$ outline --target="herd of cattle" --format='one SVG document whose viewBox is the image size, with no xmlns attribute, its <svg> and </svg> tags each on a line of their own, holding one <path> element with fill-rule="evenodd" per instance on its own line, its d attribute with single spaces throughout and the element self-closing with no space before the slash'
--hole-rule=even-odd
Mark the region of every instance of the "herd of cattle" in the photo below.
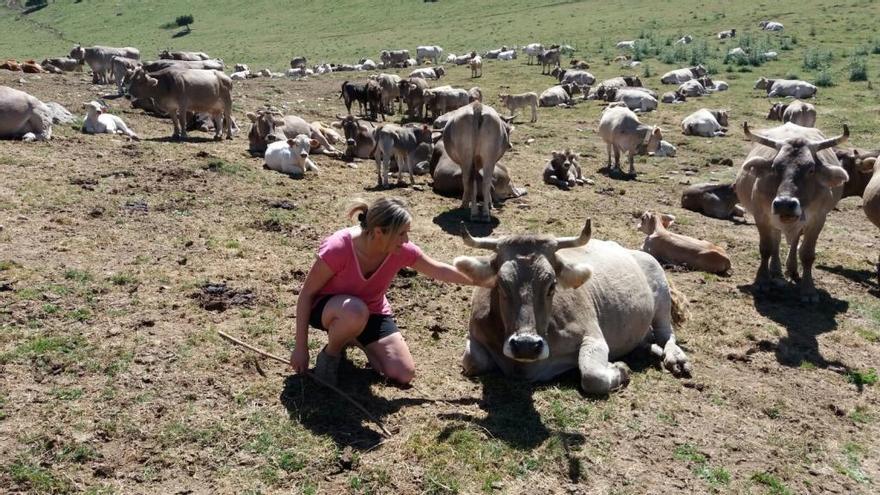
<svg viewBox="0 0 880 495">
<path fill-rule="evenodd" d="M 541 93 L 501 94 L 499 100 L 512 116 L 504 116 L 483 100 L 481 88 L 431 87 L 429 82 L 443 78 L 442 47 L 419 46 L 413 60 L 407 50 L 382 50 L 379 64 L 363 59 L 359 67 L 404 67 L 427 62 L 406 77 L 378 72 L 362 82 L 344 81 L 339 94 L 348 113 L 329 126 L 267 107 L 250 113 L 249 152 L 263 156 L 267 167 L 297 178 L 318 169 L 309 154 L 321 153 L 350 162 L 356 159 L 375 160 L 378 186 L 389 186 L 389 173 L 397 171 L 397 180 L 428 173 L 438 194 L 458 196 L 474 221 L 488 221 L 493 204 L 525 193 L 512 184 L 508 168 L 500 161 L 510 147 L 510 135 L 517 110 L 530 109 L 530 122 L 537 122 L 537 106 L 571 106 L 588 99 L 607 103 L 598 123 L 598 135 L 606 145 L 610 176 L 635 176 L 635 155 L 675 155 L 659 127 L 641 122 L 639 117 L 666 103 L 670 104 L 728 89 L 726 83 L 711 80 L 703 66 L 676 69 L 660 77 L 661 84 L 678 86 L 660 97 L 633 75 L 597 82 L 584 61 L 572 59 L 570 69 L 561 68 L 561 55 L 575 52 L 569 45 L 545 47 L 534 42 L 521 51 L 559 82 Z M 627 384 L 625 364 L 608 362 L 650 339 L 666 368 L 679 375 L 691 369 L 672 332 L 672 322 L 681 309 L 676 292 L 670 287 L 657 260 L 715 273 L 726 273 L 732 265 L 723 248 L 667 230 L 674 217 L 649 210 L 642 215 L 640 228 L 647 236 L 641 251 L 628 250 L 612 242 L 591 240 L 586 249 L 567 249 L 586 245 L 591 233 L 589 220 L 579 237 L 558 239 L 541 236 L 465 239 L 469 245 L 494 251 L 493 259 L 462 257 L 455 264 L 486 287 L 475 291 L 470 337 L 462 366 L 472 375 L 493 368 L 535 379 L 547 378 L 574 366 L 581 370 L 583 390 L 603 393 Z M 757 291 L 770 290 L 784 283 L 778 245 L 783 234 L 791 247 L 783 273 L 798 284 L 803 301 L 818 300 L 811 273 L 817 240 L 829 212 L 842 197 L 862 195 L 867 217 L 880 228 L 880 152 L 841 148 L 850 133 L 845 125 L 841 135 L 829 139 L 816 128 L 816 107 L 801 100 L 815 96 L 817 87 L 803 81 L 760 78 L 754 86 L 772 96 L 795 98 L 790 104 L 773 103 L 767 119 L 783 121 L 781 126 L 755 133 L 744 123 L 744 135 L 755 143 L 733 183 L 692 185 L 682 192 L 682 207 L 722 220 L 751 213 L 759 230 L 761 259 L 754 283 Z M 97 84 L 114 84 L 138 107 L 173 120 L 173 138 L 184 139 L 194 126 L 213 130 L 215 139 L 232 139 L 237 129 L 231 115 L 233 78 L 222 72 L 223 62 L 200 52 L 162 52 L 158 61 L 142 62 L 137 48 L 75 47 L 66 58 L 46 59 L 38 66 L 49 72 L 80 70 L 87 63 Z M 44 103 L 22 91 L 0 85 L 0 137 L 29 141 L 51 139 L 52 119 Z M 577 152 L 553 151 L 542 172 L 543 182 L 566 190 L 589 181 L 582 175 Z M 702 108 L 681 120 L 683 135 L 714 137 L 726 134 L 730 117 L 728 110 Z M 119 117 L 106 113 L 99 102 L 90 102 L 82 130 L 88 133 L 118 133 L 140 139 Z M 481 77 L 484 59 L 516 59 L 517 48 L 502 47 L 484 54 L 448 55 L 447 63 L 470 66 L 473 79 Z M 548 315 L 565 305 L 565 315 L 593 314 L 573 333 Z M 307 70 L 304 56 L 291 60 L 291 71 L 319 73 L 320 66 Z M 377 119 L 403 112 L 406 124 L 378 123 Z M 525 297 L 521 289 L 527 280 L 537 283 L 534 296 Z M 762 28 L 779 32 L 782 24 L 764 21 Z M 735 29 L 717 34 L 720 40 L 736 37 Z M 620 153 L 626 153 L 628 174 L 620 169 Z M 234 74 L 249 73 L 247 66 L 237 66 Z M 577 291 L 553 291 L 557 284 Z M 675 43 L 690 43 L 693 37 L 685 36 Z M 632 48 L 632 42 L 620 42 L 620 49 Z M 502 298 L 492 296 L 499 286 Z"/>
</svg>

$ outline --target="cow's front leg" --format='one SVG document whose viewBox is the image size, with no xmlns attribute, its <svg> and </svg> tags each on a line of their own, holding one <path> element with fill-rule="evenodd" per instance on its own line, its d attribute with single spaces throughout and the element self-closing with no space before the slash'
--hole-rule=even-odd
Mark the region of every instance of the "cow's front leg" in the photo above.
<svg viewBox="0 0 880 495">
<path fill-rule="evenodd" d="M 462 368 L 462 373 L 466 376 L 475 376 L 487 373 L 491 371 L 497 367 L 491 356 L 483 345 L 469 336 L 466 342 L 461 364 Z"/>
<path fill-rule="evenodd" d="M 606 395 L 610 392 L 626 387 L 629 382 L 630 371 L 624 362 L 609 363 L 608 359 L 609 349 L 598 328 L 582 340 L 578 358 L 578 366 L 581 376 L 581 387 L 585 393 L 593 395 Z"/>
<path fill-rule="evenodd" d="M 789 250 L 786 263 L 785 275 L 794 282 L 796 283 L 800 281 L 800 277 L 798 273 L 798 261 L 797 257 L 798 251 L 798 246 L 800 241 L 801 233 L 800 231 L 792 234 L 787 234 L 786 238 L 789 245 Z"/>
<path fill-rule="evenodd" d="M 812 276 L 812 268 L 815 258 L 815 247 L 820 232 L 824 225 L 824 217 L 816 221 L 812 224 L 812 228 L 809 227 L 805 230 L 803 242 L 799 249 L 800 259 L 802 266 L 802 276 L 800 282 L 800 294 L 802 302 L 818 302 L 819 298 L 814 283 Z"/>
<path fill-rule="evenodd" d="M 755 220 L 759 231 L 759 247 L 761 259 L 754 283 L 755 289 L 760 292 L 768 291 L 774 286 L 784 285 L 786 283 L 782 278 L 779 260 L 779 246 L 781 239 L 781 232 L 771 226 L 767 218 L 761 221 Z"/>
</svg>

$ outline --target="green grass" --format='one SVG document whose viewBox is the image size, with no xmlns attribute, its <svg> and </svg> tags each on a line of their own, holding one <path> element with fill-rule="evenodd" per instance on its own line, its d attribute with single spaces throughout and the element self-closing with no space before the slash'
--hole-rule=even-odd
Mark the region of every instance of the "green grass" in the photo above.
<svg viewBox="0 0 880 495">
<path fill-rule="evenodd" d="M 754 474 L 751 478 L 753 482 L 766 486 L 768 495 L 792 495 L 792 492 L 775 476 L 766 472 Z"/>
<path fill-rule="evenodd" d="M 119 286 L 131 285 L 135 285 L 138 283 L 138 279 L 133 275 L 126 273 L 118 273 L 109 277 L 108 280 L 113 284 Z"/>
<path fill-rule="evenodd" d="M 69 269 L 64 272 L 64 279 L 70 280 L 81 283 L 85 283 L 93 280 L 93 276 L 87 271 L 74 269 Z"/>
<path fill-rule="evenodd" d="M 68 492 L 71 488 L 67 481 L 59 478 L 49 469 L 41 467 L 37 464 L 25 458 L 20 457 L 7 466 L 6 470 L 13 482 L 22 487 L 28 488 L 37 493 L 63 493 Z"/>
<path fill-rule="evenodd" d="M 859 386 L 876 384 L 878 380 L 877 372 L 875 368 L 870 368 L 864 371 L 856 370 L 851 370 L 847 372 L 846 377 L 848 382 Z"/>
</svg>

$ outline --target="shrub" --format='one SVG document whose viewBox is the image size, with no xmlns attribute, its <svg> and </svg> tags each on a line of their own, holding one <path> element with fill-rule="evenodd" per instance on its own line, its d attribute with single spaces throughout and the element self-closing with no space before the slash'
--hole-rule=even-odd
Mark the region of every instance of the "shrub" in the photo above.
<svg viewBox="0 0 880 495">
<path fill-rule="evenodd" d="M 824 69 L 830 66 L 834 57 L 831 51 L 815 49 L 811 48 L 806 51 L 804 55 L 803 66 L 806 69 L 811 70 Z"/>
<path fill-rule="evenodd" d="M 827 70 L 822 70 L 817 76 L 815 81 L 815 85 L 821 87 L 830 87 L 835 85 L 832 77 Z"/>
<path fill-rule="evenodd" d="M 785 74 L 784 79 L 800 79 L 800 76 L 796 73 L 790 72 Z"/>
<path fill-rule="evenodd" d="M 190 14 L 179 16 L 175 19 L 176 25 L 180 27 L 185 27 L 190 32 L 190 26 L 194 21 L 194 17 Z"/>
<path fill-rule="evenodd" d="M 643 68 L 642 73 L 643 77 L 648 78 L 653 76 L 653 73 L 649 64 L 643 64 Z"/>
<path fill-rule="evenodd" d="M 793 49 L 793 43 L 791 38 L 787 37 L 784 37 L 780 39 L 779 49 L 785 51 L 789 51 Z"/>
<path fill-rule="evenodd" d="M 874 54 L 880 54 L 880 39 L 875 39 L 870 43 L 871 53 Z"/>
<path fill-rule="evenodd" d="M 849 70 L 849 81 L 864 81 L 868 80 L 867 66 L 865 58 L 860 57 L 853 57 L 850 61 L 848 68 Z"/>
</svg>

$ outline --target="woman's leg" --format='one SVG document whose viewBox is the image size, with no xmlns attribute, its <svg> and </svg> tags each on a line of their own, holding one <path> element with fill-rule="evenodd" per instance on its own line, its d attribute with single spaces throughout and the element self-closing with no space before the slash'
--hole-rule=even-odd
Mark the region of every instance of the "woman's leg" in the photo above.
<svg viewBox="0 0 880 495">
<path fill-rule="evenodd" d="M 369 311 L 364 301 L 352 296 L 340 295 L 331 297 L 325 306 L 321 316 L 322 324 L 328 333 L 328 343 L 324 351 L 331 356 L 339 356 L 346 345 L 363 332 L 369 317 Z"/>
<path fill-rule="evenodd" d="M 407 344 L 400 332 L 395 332 L 367 345 L 365 350 L 371 363 L 378 366 L 377 371 L 388 378 L 405 385 L 413 380 L 415 372 L 415 366 Z"/>
</svg>

